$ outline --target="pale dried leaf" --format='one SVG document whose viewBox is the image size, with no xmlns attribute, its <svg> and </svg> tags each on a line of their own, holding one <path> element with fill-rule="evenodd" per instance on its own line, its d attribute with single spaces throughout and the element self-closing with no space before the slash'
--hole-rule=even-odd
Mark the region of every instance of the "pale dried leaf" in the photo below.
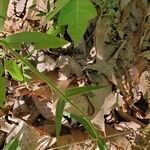
<svg viewBox="0 0 150 150">
<path fill-rule="evenodd" d="M 106 45 L 106 41 L 107 43 L 111 43 L 111 39 L 110 38 L 112 30 L 112 27 L 110 26 L 112 22 L 111 18 L 109 17 L 100 17 L 97 22 L 95 34 L 95 46 L 97 53 L 96 55 L 98 59 L 104 59 L 105 61 L 108 60 L 114 51 L 115 49 L 115 45 L 107 44 Z"/>
<path fill-rule="evenodd" d="M 78 77 L 82 76 L 82 69 L 80 65 L 72 58 L 69 56 L 60 56 L 56 63 L 55 69 L 56 67 L 57 69 L 57 67 L 61 69 L 62 74 L 63 74 L 68 78 L 72 75 L 70 74 L 74 74 L 78 76 Z"/>
<path fill-rule="evenodd" d="M 146 51 L 142 53 L 141 52 L 141 56 L 145 57 L 146 59 L 150 60 L 150 51 Z"/>
<path fill-rule="evenodd" d="M 111 137 L 109 140 L 116 145 L 118 145 L 116 146 L 126 150 L 129 149 L 127 150 L 131 150 L 130 147 L 131 147 L 130 142 L 125 138 L 127 137 L 121 136 L 117 136 L 115 137 Z M 121 133 L 120 132 L 113 128 L 109 125 L 106 125 L 105 129 L 106 127 L 106 133 L 107 137 L 109 135 L 113 135 Z"/>
<path fill-rule="evenodd" d="M 6 140 L 7 140 L 8 143 L 13 137 L 16 137 L 20 142 L 20 146 L 22 150 L 39 150 L 44 149 L 51 145 L 51 142 L 55 143 L 54 142 L 53 140 L 55 140 L 56 143 L 56 139 L 52 137 L 44 132 L 42 132 L 33 127 L 29 125 L 23 121 L 19 119 L 13 119 L 14 121 L 19 123 L 18 125 L 12 124 L 8 124 L 7 122 L 3 122 L 1 119 L 1 129 L 9 133 L 9 134 Z"/>
<path fill-rule="evenodd" d="M 77 104 L 78 108 L 84 113 L 87 115 L 92 115 L 93 113 L 94 112 L 92 103 L 90 102 L 89 101 L 87 97 L 83 95 L 76 95 L 78 96 L 74 96 L 70 98 L 75 105 Z M 67 112 L 80 115 L 78 111 L 74 109 L 71 105 L 70 107 L 70 104 L 66 104 L 65 111 L 67 111 Z"/>
</svg>

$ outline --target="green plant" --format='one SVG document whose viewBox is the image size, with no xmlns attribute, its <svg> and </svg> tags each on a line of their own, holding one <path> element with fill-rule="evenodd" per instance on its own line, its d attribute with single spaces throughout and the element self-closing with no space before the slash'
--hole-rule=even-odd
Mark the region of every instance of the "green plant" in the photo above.
<svg viewBox="0 0 150 150">
<path fill-rule="evenodd" d="M 114 18 L 115 14 L 115 12 L 118 8 L 118 3 L 117 5 L 118 1 L 116 0 L 98 0 L 99 4 L 101 8 L 101 10 L 103 14 L 103 15 L 107 15 L 113 18 Z"/>
<path fill-rule="evenodd" d="M 100 146 L 100 149 L 107 149 L 106 143 L 104 141 L 101 137 L 98 132 L 94 127 L 86 115 L 70 100 L 69 96 L 72 96 L 78 94 L 85 93 L 85 90 L 87 90 L 87 92 L 95 90 L 101 88 L 103 88 L 103 86 L 86 87 L 82 87 L 80 91 L 80 88 L 71 89 L 71 92 L 70 91 L 70 90 L 65 92 L 67 93 L 62 93 L 60 89 L 59 89 L 45 76 L 41 73 L 40 73 L 27 61 L 21 56 L 19 55 L 14 51 L 13 50 L 13 54 L 18 58 L 24 62 L 24 64 L 30 67 L 31 71 L 32 71 L 36 74 L 44 81 L 54 90 L 60 95 L 60 99 L 57 105 L 56 112 L 56 134 L 58 139 L 58 137 L 60 132 L 62 116 L 64 108 L 66 102 L 69 102 L 81 115 L 82 116 L 82 122 L 80 121 L 81 119 L 79 119 L 80 117 L 81 116 L 76 116 L 76 119 L 80 122 L 83 123 L 84 127 L 87 127 L 87 129 L 91 129 L 86 131 L 97 141 L 99 146 Z M 92 133 L 93 135 L 90 134 Z M 71 94 L 69 93 L 73 93 Z"/>
<path fill-rule="evenodd" d="M 58 19 L 58 25 L 61 26 L 67 26 L 67 31 L 71 38 L 74 42 L 75 47 L 79 43 L 85 32 L 88 24 L 88 21 L 93 18 L 96 17 L 96 10 L 94 6 L 90 0 L 65 0 L 58 0 L 55 5 L 55 8 L 51 12 L 47 14 L 46 19 L 48 21 L 51 19 L 59 12 Z M 66 3 L 63 3 L 64 2 Z"/>
<path fill-rule="evenodd" d="M 102 86 L 87 87 L 83 87 L 71 89 L 67 91 L 64 93 L 62 93 L 60 89 L 59 89 L 43 74 L 39 72 L 38 71 L 29 61 L 22 56 L 20 55 L 14 50 L 17 46 L 18 49 L 20 47 L 20 43 L 29 43 L 29 41 L 26 41 L 26 37 L 24 40 L 22 37 L 22 41 L 19 40 L 20 38 L 17 33 L 15 38 L 15 36 L 16 35 L 11 36 L 11 38 L 7 37 L 6 39 L 4 38 L 0 40 L 1 45 L 2 45 L 9 49 L 12 54 L 18 59 L 20 59 L 23 63 L 29 67 L 32 72 L 33 72 L 49 85 L 55 92 L 57 92 L 60 97 L 60 99 L 57 106 L 56 113 L 56 133 L 58 138 L 58 134 L 59 136 L 61 125 L 60 127 L 63 112 L 64 108 L 66 102 L 68 102 L 80 113 L 82 117 L 73 115 L 79 120 L 79 122 L 83 123 L 83 124 L 86 129 L 90 129 L 88 132 L 93 138 L 97 140 L 98 144 L 99 145 L 101 149 L 106 149 L 107 145 L 103 143 L 105 143 L 102 139 L 98 133 L 98 132 L 94 127 L 86 115 L 70 100 L 69 97 L 75 95 L 87 92 L 98 89 L 98 88 L 102 88 Z M 39 47 L 42 48 L 42 46 L 46 47 L 44 45 L 37 43 L 40 41 L 34 41 L 34 37 L 30 42 L 35 44 L 36 46 L 39 44 Z M 14 39 L 17 41 L 19 41 L 18 43 L 16 42 L 16 45 L 13 47 L 12 41 L 14 41 Z M 16 74 L 16 76 L 18 76 L 15 71 L 14 74 L 12 75 Z M 19 34 L 20 36 L 21 34 L 21 33 Z M 45 35 L 47 36 L 46 33 Z M 8 39 L 10 40 L 5 40 Z M 18 40 L 17 39 L 18 38 L 19 38 Z"/>
<path fill-rule="evenodd" d="M 9 0 L 0 0 L 0 31 L 4 30 L 3 29 L 4 24 L 6 16 L 7 16 L 7 10 L 9 2 Z"/>
<path fill-rule="evenodd" d="M 22 64 L 28 66 L 32 72 L 33 72 L 49 85 L 55 92 L 59 95 L 60 99 L 58 102 L 56 110 L 56 134 L 58 139 L 61 129 L 61 122 L 65 105 L 68 101 L 80 114 L 80 116 L 76 116 L 75 114 L 71 114 L 70 116 L 78 121 L 83 124 L 83 125 L 92 138 L 96 140 L 98 145 L 100 149 L 105 150 L 107 149 L 107 145 L 93 125 L 88 117 L 70 100 L 70 97 L 75 95 L 89 92 L 100 88 L 104 88 L 104 86 L 90 86 L 77 88 L 69 89 L 63 93 L 63 92 L 54 85 L 53 82 L 48 79 L 45 75 L 41 73 L 23 56 L 18 53 L 23 45 L 28 44 L 33 44 L 35 49 L 39 50 L 51 48 L 56 48 L 61 47 L 68 42 L 65 40 L 49 34 L 38 32 L 23 32 L 12 35 L 0 39 L 0 43 L 3 47 L 5 53 L 9 52 L 13 56 L 14 60 L 7 60 L 4 64 L 0 63 L 0 79 L 1 83 L 0 89 L 4 93 L 0 95 L 0 99 L 4 101 L 5 97 L 5 93 L 4 78 L 3 76 L 4 70 L 7 70 L 14 79 L 18 81 L 23 81 L 24 79 L 22 71 L 18 65 L 16 60 L 20 60 Z M 58 21 L 58 26 L 68 26 L 67 32 L 70 36 L 74 42 L 75 46 L 79 43 L 85 32 L 88 24 L 88 21 L 96 16 L 96 10 L 94 6 L 90 0 L 68 0 L 62 1 L 64 0 L 58 0 L 55 5 L 55 7 L 52 12 L 48 13 L 46 17 L 47 21 L 51 19 L 59 12 Z M 3 10 L 7 12 L 7 9 Z M 67 12 L 69 13 L 67 16 Z"/>
<path fill-rule="evenodd" d="M 5 77 L 3 77 L 4 69 L 1 61 L 0 63 L 0 92 L 1 90 L 0 95 L 0 106 L 2 106 L 5 100 Z"/>
<path fill-rule="evenodd" d="M 17 139 L 13 138 L 15 139 L 13 139 L 7 144 L 5 146 L 3 150 L 21 150 L 19 145 Z"/>
</svg>

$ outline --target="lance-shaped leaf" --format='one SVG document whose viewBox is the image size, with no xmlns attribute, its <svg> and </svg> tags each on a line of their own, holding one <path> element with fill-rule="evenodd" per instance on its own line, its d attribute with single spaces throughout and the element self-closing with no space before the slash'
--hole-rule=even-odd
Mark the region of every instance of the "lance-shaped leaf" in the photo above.
<svg viewBox="0 0 150 150">
<path fill-rule="evenodd" d="M 107 86 L 97 85 L 95 86 L 89 86 L 79 87 L 71 88 L 67 90 L 66 89 L 66 93 L 65 91 L 66 95 L 70 97 L 71 96 L 77 95 L 90 92 L 98 89 L 104 88 Z"/>
<path fill-rule="evenodd" d="M 48 79 L 45 75 L 37 71 L 37 69 L 25 59 L 15 51 L 11 49 L 10 49 L 13 54 L 18 58 L 26 65 L 30 67 L 31 71 L 32 71 L 42 79 L 51 87 L 60 94 L 61 94 L 62 98 L 61 99 L 57 104 L 56 113 L 56 134 L 58 139 L 58 137 L 60 132 L 61 126 L 61 122 L 63 114 L 64 107 L 65 105 L 65 100 L 69 102 L 72 105 L 71 101 L 64 95 L 61 93 L 59 89 L 57 89 L 57 88 L 53 83 L 53 82 Z M 88 118 L 87 119 L 85 115 L 84 122 L 83 120 L 82 122 L 83 118 L 79 119 L 76 117 L 76 120 L 80 121 L 82 124 L 86 124 L 87 121 L 87 125 L 88 124 L 86 129 L 90 129 L 91 134 L 93 138 L 97 137 L 96 138 L 97 141 L 101 139 L 100 138 L 97 133 L 94 129 L 94 128 L 90 122 Z M 78 108 L 73 105 L 75 109 L 76 108 L 79 112 L 81 112 Z M 5 45 L 6 44 L 0 41 L 1 43 L 1 44 Z M 100 140 L 98 144 L 99 146 L 100 144 Z M 82 114 L 84 113 L 80 113 Z"/>
<path fill-rule="evenodd" d="M 18 142 L 15 138 L 13 139 L 6 145 L 5 146 L 3 150 L 21 150 L 19 146 Z"/>
<path fill-rule="evenodd" d="M 0 63 L 0 77 L 3 75 L 4 71 L 3 63 L 1 61 Z"/>
<path fill-rule="evenodd" d="M 65 100 L 62 98 L 61 97 L 57 104 L 56 111 L 56 120 L 55 118 L 56 122 L 56 137 L 58 138 L 60 134 L 61 128 L 61 121 L 63 116 L 63 112 L 65 104 Z"/>
<path fill-rule="evenodd" d="M 2 77 L 1 75 L 0 80 L 0 107 L 3 106 L 3 105 L 5 101 L 5 77 Z"/>
<path fill-rule="evenodd" d="M 2 62 L 0 62 L 0 107 L 3 106 L 5 99 L 5 77 L 2 76 L 4 72 L 4 68 Z"/>
<path fill-rule="evenodd" d="M 7 11 L 9 2 L 9 0 L 0 0 L 0 31 L 3 30 L 4 23 L 7 15 Z"/>
<path fill-rule="evenodd" d="M 88 121 L 88 119 L 81 116 L 78 116 L 74 114 L 70 114 L 70 117 L 73 118 L 79 122 L 83 125 L 85 129 L 91 136 L 93 138 L 97 141 L 98 146 L 100 150 L 107 150 L 108 149 L 106 143 L 102 138 L 102 136 L 101 138 L 98 132 L 93 126 L 90 121 L 89 119 Z"/>
<path fill-rule="evenodd" d="M 90 122 L 90 121 L 81 116 L 78 116 L 74 114 L 70 114 L 70 117 L 76 120 L 81 123 L 89 134 L 95 139 L 97 139 L 98 133 L 93 127 Z"/>
<path fill-rule="evenodd" d="M 10 48 L 11 48 L 19 50 L 21 49 L 22 44 L 34 44 L 35 48 L 35 49 L 39 49 L 56 48 L 61 47 L 67 43 L 68 42 L 63 39 L 59 38 L 55 36 L 40 32 L 23 32 L 19 33 L 16 34 L 12 35 L 11 35 L 3 39 L 1 39 L 1 42 L 7 43 L 9 47 Z"/>
<path fill-rule="evenodd" d="M 48 13 L 46 17 L 46 21 L 48 21 L 52 18 L 65 6 L 70 0 L 58 0 L 55 2 L 54 9 L 50 12 Z"/>
<path fill-rule="evenodd" d="M 76 45 L 79 43 L 85 32 L 88 24 L 88 21 L 96 16 L 96 10 L 94 6 L 90 1 L 91 0 L 71 0 L 62 8 L 59 15 L 58 22 L 61 25 L 68 25 L 68 30 L 67 28 L 68 33 L 74 42 L 75 46 Z"/>
<path fill-rule="evenodd" d="M 5 68 L 6 70 L 7 68 L 7 70 L 13 78 L 14 79 L 19 81 L 23 81 L 23 76 L 21 70 L 18 65 L 17 65 L 15 61 L 11 60 L 7 60 L 9 61 L 5 61 L 5 66 L 4 64 Z"/>
<path fill-rule="evenodd" d="M 108 150 L 108 146 L 107 146 L 105 141 L 101 138 L 99 136 L 98 142 L 97 140 L 97 144 L 100 150 Z"/>
</svg>

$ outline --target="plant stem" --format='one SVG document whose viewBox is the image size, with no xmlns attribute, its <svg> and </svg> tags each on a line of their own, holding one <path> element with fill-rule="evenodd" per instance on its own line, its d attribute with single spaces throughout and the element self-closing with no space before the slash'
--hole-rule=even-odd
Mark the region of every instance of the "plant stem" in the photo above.
<svg viewBox="0 0 150 150">
<path fill-rule="evenodd" d="M 10 49 L 13 54 L 18 58 L 26 65 L 30 68 L 30 70 L 34 73 L 40 78 L 48 84 L 48 86 L 50 86 L 53 90 L 59 94 L 59 96 L 63 98 L 73 106 L 84 118 L 91 126 L 93 131 L 95 135 L 97 140 L 99 139 L 99 137 L 97 133 L 97 132 L 93 126 L 94 125 L 90 122 L 88 117 L 74 104 L 61 90 L 55 86 L 53 82 L 47 78 L 44 74 L 39 72 L 29 61 L 25 59 L 15 51 L 11 49 Z M 100 138 L 102 139 L 101 136 Z"/>
<path fill-rule="evenodd" d="M 10 45 L 5 42 L 6 41 L 0 40 L 0 44 L 2 44 L 2 45 L 7 47 L 11 52 L 14 56 L 21 60 L 25 65 L 29 67 L 32 72 L 34 73 L 40 78 L 47 83 L 47 85 L 53 89 L 57 94 L 71 104 L 82 116 L 86 121 L 87 122 L 88 122 L 91 127 L 92 130 L 96 138 L 96 141 L 98 141 L 103 145 L 104 140 L 102 138 L 98 133 L 96 129 L 95 129 L 93 125 L 87 116 L 68 98 L 68 96 L 63 93 L 60 89 L 55 86 L 53 82 L 42 73 L 37 70 L 29 61 L 19 54 L 9 46 Z"/>
</svg>

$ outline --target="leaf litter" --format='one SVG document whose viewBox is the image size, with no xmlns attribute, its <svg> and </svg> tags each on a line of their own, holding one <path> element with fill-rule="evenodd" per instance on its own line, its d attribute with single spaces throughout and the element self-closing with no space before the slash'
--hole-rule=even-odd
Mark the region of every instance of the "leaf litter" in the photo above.
<svg viewBox="0 0 150 150">
<path fill-rule="evenodd" d="M 105 138 L 110 149 L 139 149 L 145 147 L 149 150 L 149 128 L 150 112 L 149 114 L 150 86 L 149 39 L 149 14 L 150 6 L 148 0 L 141 0 L 140 2 L 136 0 L 130 0 L 126 1 L 120 0 L 117 6 L 118 10 L 111 16 L 107 15 L 105 10 L 100 6 L 102 10 L 101 14 L 94 23 L 95 32 L 91 40 L 83 39 L 77 48 L 71 50 L 76 53 L 70 52 L 70 46 L 66 48 L 65 52 L 58 53 L 51 50 L 38 51 L 32 54 L 30 59 L 34 60 L 39 71 L 42 72 L 60 88 L 64 90 L 85 85 L 96 84 L 107 85 L 107 87 L 88 93 L 72 97 L 72 101 L 89 117 L 101 135 Z M 55 125 L 55 115 L 56 105 L 59 99 L 56 93 L 49 88 L 46 84 L 33 74 L 29 72 L 29 75 L 32 79 L 25 84 L 19 84 L 12 80 L 7 81 L 8 94 L 6 102 L 0 113 L 1 117 L 0 122 L 2 131 L 7 133 L 7 137 L 3 136 L 6 144 L 14 137 L 18 139 L 22 150 L 35 149 L 43 150 L 47 148 L 52 149 L 97 149 L 95 142 L 91 140 L 80 123 L 72 119 L 67 113 L 79 114 L 67 103 L 65 110 L 64 117 L 62 121 L 62 129 L 59 142 L 56 140 Z M 41 0 L 34 3 L 30 0 L 28 0 L 26 8 L 27 11 L 21 19 L 13 12 L 14 5 L 11 0 L 9 4 L 8 15 L 11 19 L 6 19 L 4 32 L 9 35 L 13 33 L 27 31 L 32 31 L 36 28 L 40 31 L 45 31 L 53 24 L 51 22 L 47 24 L 41 16 L 36 16 L 41 10 L 46 9 L 46 1 Z M 95 50 L 95 54 L 91 56 L 87 47 L 88 44 L 90 51 Z M 35 4 L 37 5 L 33 10 L 28 7 Z M 16 10 L 21 6 L 21 0 L 17 5 Z M 29 54 L 29 48 L 25 48 L 25 53 Z M 88 30 L 93 25 L 89 25 Z M 94 0 L 97 5 L 100 4 Z M 50 2 L 53 6 L 53 1 Z M 79 52 L 84 51 L 83 54 Z"/>
</svg>

